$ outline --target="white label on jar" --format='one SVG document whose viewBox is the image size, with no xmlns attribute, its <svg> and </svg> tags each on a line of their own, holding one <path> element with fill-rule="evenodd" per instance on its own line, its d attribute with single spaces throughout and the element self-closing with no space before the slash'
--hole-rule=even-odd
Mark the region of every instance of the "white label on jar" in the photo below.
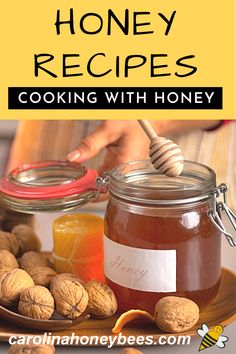
<svg viewBox="0 0 236 354">
<path fill-rule="evenodd" d="M 157 292 L 176 292 L 176 250 L 153 250 L 136 248 L 120 244 L 109 239 L 108 237 L 104 236 L 104 268 L 106 277 L 115 283 L 127 288 L 144 291 Z"/>
</svg>

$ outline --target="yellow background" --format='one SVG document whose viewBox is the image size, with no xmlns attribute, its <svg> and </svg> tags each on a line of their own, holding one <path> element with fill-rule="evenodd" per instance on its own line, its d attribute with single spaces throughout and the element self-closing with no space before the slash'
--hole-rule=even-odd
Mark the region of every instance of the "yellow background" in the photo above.
<svg viewBox="0 0 236 354">
<path fill-rule="evenodd" d="M 106 0 L 91 1 L 85 0 L 43 0 L 39 1 L 25 0 L 1 1 L 0 8 L 1 51 L 0 58 L 0 119 L 7 119 L 43 119 L 117 119 L 121 118 L 174 119 L 235 119 L 235 52 L 235 30 L 234 26 L 235 18 L 235 0 L 199 0 L 195 1 L 183 0 L 152 0 L 148 1 Z M 95 87 L 124 86 L 151 86 L 155 87 L 162 86 L 223 86 L 224 94 L 223 110 L 146 110 L 88 110 L 56 110 L 50 111 L 8 110 L 8 87 L 14 86 L 26 87 L 31 86 Z M 123 58 L 131 54 L 139 54 L 148 56 L 152 53 L 169 53 L 166 63 L 173 74 L 177 68 L 174 61 L 183 56 L 192 54 L 197 57 L 191 63 L 195 62 L 198 69 L 197 73 L 186 78 L 179 78 L 173 75 L 167 77 L 150 78 L 147 64 L 141 69 L 133 70 L 129 78 L 117 78 L 113 75 L 108 75 L 102 78 L 94 78 L 85 73 L 86 63 L 90 56 L 98 52 L 104 52 L 107 56 L 107 61 L 111 66 L 115 61 L 115 56 L 119 55 Z M 108 7 L 112 9 L 116 14 L 121 16 L 127 7 L 131 11 L 150 11 L 152 15 L 142 18 L 151 22 L 150 28 L 156 32 L 151 35 L 125 36 L 118 30 L 114 31 L 113 35 L 108 37 L 106 33 L 106 16 Z M 82 15 L 87 12 L 98 12 L 104 19 L 104 31 L 96 35 L 84 35 L 79 28 L 79 21 Z M 80 53 L 79 63 L 85 76 L 80 77 L 62 78 L 62 53 L 71 54 Z M 59 77 L 55 79 L 41 72 L 38 78 L 34 77 L 34 54 L 49 53 L 54 55 L 56 59 L 47 67 L 58 73 Z M 56 12 L 59 7 L 68 19 L 70 7 L 74 8 L 76 34 L 72 36 L 69 32 L 67 26 L 61 28 L 62 34 L 57 36 L 54 24 L 56 19 Z M 175 9 L 177 12 L 172 27 L 168 36 L 163 36 L 166 26 L 157 14 L 162 11 L 168 18 Z"/>
</svg>

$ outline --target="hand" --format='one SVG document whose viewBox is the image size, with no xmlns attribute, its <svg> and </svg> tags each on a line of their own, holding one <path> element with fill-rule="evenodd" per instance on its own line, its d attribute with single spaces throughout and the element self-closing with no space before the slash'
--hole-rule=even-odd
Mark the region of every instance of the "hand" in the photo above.
<svg viewBox="0 0 236 354">
<path fill-rule="evenodd" d="M 118 120 L 114 121 L 111 120 L 102 122 L 96 130 L 91 135 L 84 139 L 78 147 L 67 156 L 68 160 L 81 163 L 92 158 L 103 148 L 107 148 L 107 153 L 102 164 L 97 171 L 101 174 L 122 163 L 131 161 L 144 159 L 148 157 L 149 145 L 149 141 L 142 129 L 139 125 L 137 121 L 122 121 Z M 184 133 L 191 130 L 215 128 L 219 125 L 220 121 L 216 120 L 211 121 L 207 120 L 156 120 L 151 122 L 156 130 L 158 135 L 163 136 L 170 134 L 177 134 Z"/>
<path fill-rule="evenodd" d="M 93 133 L 84 139 L 78 147 L 67 156 L 67 160 L 82 163 L 94 157 L 101 149 L 106 148 L 107 150 L 104 160 L 98 169 L 98 173 L 101 174 L 120 164 L 131 161 L 144 159 L 148 157 L 149 141 L 142 129 L 137 121 L 124 121 L 118 120 L 114 121 L 110 120 L 111 121 L 103 121 Z"/>
</svg>

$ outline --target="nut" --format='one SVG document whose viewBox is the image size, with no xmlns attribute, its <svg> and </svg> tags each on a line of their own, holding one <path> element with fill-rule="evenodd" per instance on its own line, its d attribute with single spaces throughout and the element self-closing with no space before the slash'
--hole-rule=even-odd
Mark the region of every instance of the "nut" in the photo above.
<svg viewBox="0 0 236 354">
<path fill-rule="evenodd" d="M 85 310 L 88 304 L 88 295 L 86 291 L 82 285 L 78 281 L 66 280 L 62 280 L 56 282 L 52 290 L 52 294 L 55 300 L 57 312 L 61 315 L 73 319 L 78 318 Z"/>
<path fill-rule="evenodd" d="M 19 244 L 17 239 L 15 235 L 11 233 L 5 232 L 1 230 L 0 231 L 0 249 L 7 250 L 16 256 L 18 254 L 19 248 Z"/>
<path fill-rule="evenodd" d="M 8 354 L 54 354 L 55 352 L 55 347 L 51 345 L 41 344 L 43 345 L 25 344 L 15 344 L 11 346 L 9 352 L 8 350 Z"/>
<path fill-rule="evenodd" d="M 34 284 L 33 280 L 27 272 L 21 269 L 15 269 L 2 275 L 0 281 L 0 303 L 5 306 L 14 306 L 18 301 L 19 300 L 21 291 L 27 288 L 34 286 Z"/>
<path fill-rule="evenodd" d="M 66 280 L 78 281 L 82 286 L 84 282 L 77 276 L 71 273 L 61 273 L 63 274 L 59 274 L 55 276 L 52 280 L 50 284 L 50 289 L 52 292 L 52 289 L 57 281 Z"/>
<path fill-rule="evenodd" d="M 36 286 L 23 290 L 20 295 L 20 300 L 18 308 L 19 311 L 22 315 L 36 319 L 43 320 L 48 320 L 52 315 L 54 311 L 54 300 L 50 292 L 47 288 L 40 286 Z"/>
<path fill-rule="evenodd" d="M 52 280 L 57 274 L 52 268 L 48 267 L 35 267 L 31 269 L 28 269 L 28 272 L 32 278 L 35 284 L 35 285 L 39 285 L 47 287 L 49 287 L 50 283 Z"/>
<path fill-rule="evenodd" d="M 131 348 L 126 348 L 123 350 L 122 351 L 120 354 L 143 354 L 142 352 L 134 348 L 130 347 Z"/>
<path fill-rule="evenodd" d="M 0 269 L 8 268 L 9 269 L 14 269 L 19 268 L 18 262 L 13 254 L 6 250 L 0 250 Z"/>
<path fill-rule="evenodd" d="M 19 261 L 21 268 L 27 271 L 33 268 L 38 267 L 47 267 L 48 265 L 47 259 L 43 257 L 42 254 L 33 251 L 29 251 L 29 252 L 24 253 L 22 257 L 19 260 Z"/>
<path fill-rule="evenodd" d="M 96 280 L 92 280 L 85 285 L 85 288 L 88 293 L 89 299 L 88 307 L 87 309 L 91 316 L 97 318 L 106 318 L 110 317 L 116 313 L 117 309 L 117 301 L 113 291 L 107 285 L 97 281 Z"/>
<path fill-rule="evenodd" d="M 38 237 L 34 231 L 33 228 L 25 224 L 19 224 L 13 228 L 11 232 L 15 235 L 18 241 L 19 245 L 19 256 L 20 256 L 26 252 L 30 251 L 34 251 L 39 252 L 41 248 L 41 243 Z"/>
<path fill-rule="evenodd" d="M 186 331 L 194 326 L 197 322 L 199 318 L 199 308 L 196 303 L 189 299 L 185 298 L 178 297 L 172 296 L 167 296 L 158 301 L 155 308 L 155 316 L 156 322 L 159 328 L 164 331 L 173 333 Z"/>
</svg>

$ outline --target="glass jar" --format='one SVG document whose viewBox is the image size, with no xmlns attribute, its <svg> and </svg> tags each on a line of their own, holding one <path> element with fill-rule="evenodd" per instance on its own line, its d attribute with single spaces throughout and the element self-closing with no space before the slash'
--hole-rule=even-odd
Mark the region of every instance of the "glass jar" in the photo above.
<svg viewBox="0 0 236 354">
<path fill-rule="evenodd" d="M 0 194 L 2 203 L 9 209 L 23 213 L 52 212 L 65 211 L 80 207 L 95 199 L 98 193 L 98 186 L 97 182 L 98 176 L 96 170 L 88 169 L 76 163 L 65 161 L 53 161 L 43 161 L 26 164 L 21 165 L 12 171 L 6 176 L 0 179 Z"/>
<path fill-rule="evenodd" d="M 214 171 L 203 165 L 191 162 L 185 162 L 184 170 L 181 176 L 175 178 L 157 174 L 148 160 L 121 165 L 110 172 L 110 197 L 105 218 L 105 235 L 104 242 L 105 264 L 105 273 L 108 283 L 112 288 L 117 296 L 120 310 L 124 311 L 133 308 L 139 308 L 153 312 L 156 302 L 163 296 L 172 295 L 188 297 L 198 303 L 201 307 L 211 301 L 215 296 L 219 287 L 221 271 L 221 241 L 220 232 L 210 219 L 208 213 L 213 207 L 211 193 L 216 186 L 216 177 Z"/>
</svg>

